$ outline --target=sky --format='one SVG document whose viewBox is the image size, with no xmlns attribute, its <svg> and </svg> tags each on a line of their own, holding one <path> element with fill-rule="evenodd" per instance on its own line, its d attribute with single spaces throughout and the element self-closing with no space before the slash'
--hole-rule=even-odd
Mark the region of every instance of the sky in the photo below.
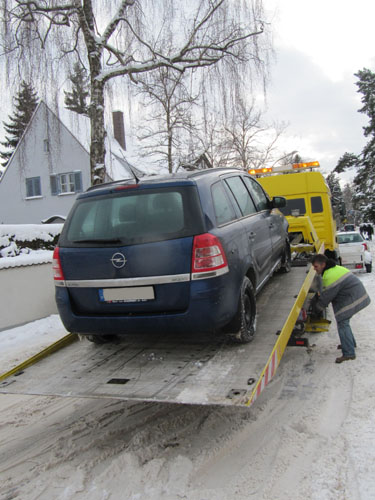
<svg viewBox="0 0 375 500">
<path fill-rule="evenodd" d="M 365 67 L 375 71 L 375 52 L 373 22 L 375 18 L 375 2 L 371 0 L 358 0 L 354 3 L 348 0 L 316 0 L 309 2 L 298 0 L 263 0 L 272 24 L 273 41 L 276 59 L 271 68 L 271 80 L 267 97 L 267 119 L 286 122 L 288 126 L 284 134 L 280 144 L 285 152 L 297 151 L 303 159 L 319 160 L 323 173 L 328 173 L 335 167 L 339 158 L 346 152 L 360 153 L 366 142 L 361 128 L 367 124 L 367 117 L 357 111 L 361 107 L 360 96 L 357 92 L 355 73 Z"/>
<path fill-rule="evenodd" d="M 275 58 L 271 65 L 271 78 L 266 98 L 267 108 L 266 119 L 268 123 L 283 122 L 288 126 L 279 143 L 280 156 L 295 150 L 304 160 L 319 160 L 323 173 L 329 173 L 336 165 L 339 158 L 346 152 L 360 153 L 366 142 L 362 129 L 367 123 L 367 117 L 357 111 L 361 106 L 360 99 L 355 82 L 354 73 L 365 67 L 375 70 L 375 52 L 373 28 L 373 21 L 375 17 L 375 2 L 371 0 L 358 0 L 354 3 L 348 0 L 315 0 L 311 2 L 296 0 L 263 0 L 272 34 Z M 3 108 L 3 119 L 7 118 L 7 111 Z M 0 127 L 1 137 L 3 132 Z"/>
</svg>

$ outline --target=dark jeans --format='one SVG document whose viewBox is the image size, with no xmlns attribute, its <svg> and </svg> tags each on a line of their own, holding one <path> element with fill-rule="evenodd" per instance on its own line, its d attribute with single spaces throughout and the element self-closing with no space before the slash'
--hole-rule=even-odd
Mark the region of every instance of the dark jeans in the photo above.
<svg viewBox="0 0 375 500">
<path fill-rule="evenodd" d="M 350 317 L 349 319 L 343 320 L 337 323 L 338 332 L 340 339 L 343 356 L 355 356 L 355 352 L 356 342 L 351 329 L 350 324 Z"/>
</svg>

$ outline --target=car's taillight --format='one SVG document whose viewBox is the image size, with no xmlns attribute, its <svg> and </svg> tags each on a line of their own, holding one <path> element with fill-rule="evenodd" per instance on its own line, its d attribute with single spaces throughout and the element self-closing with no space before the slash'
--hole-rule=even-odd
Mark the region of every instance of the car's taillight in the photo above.
<svg viewBox="0 0 375 500">
<path fill-rule="evenodd" d="M 227 269 L 227 261 L 224 250 L 218 238 L 210 233 L 194 236 L 192 258 L 192 273 L 205 273 L 222 269 Z"/>
<path fill-rule="evenodd" d="M 365 247 L 363 248 L 368 251 L 369 250 L 368 247 L 367 243 L 363 243 L 361 244 Z"/>
<path fill-rule="evenodd" d="M 54 274 L 54 280 L 62 280 L 66 279 L 64 277 L 59 254 L 59 247 L 55 247 L 53 254 L 52 266 Z"/>
<path fill-rule="evenodd" d="M 355 265 L 355 268 L 358 269 L 362 269 L 363 268 L 363 264 L 361 263 L 359 263 Z"/>
</svg>

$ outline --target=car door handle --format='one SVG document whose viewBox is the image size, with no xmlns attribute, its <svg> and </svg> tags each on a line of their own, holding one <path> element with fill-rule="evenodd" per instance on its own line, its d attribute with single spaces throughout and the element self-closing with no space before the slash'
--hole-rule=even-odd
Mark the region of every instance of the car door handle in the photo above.
<svg viewBox="0 0 375 500">
<path fill-rule="evenodd" d="M 256 234 L 255 232 L 250 232 L 249 235 L 249 239 L 251 239 L 255 238 Z"/>
</svg>

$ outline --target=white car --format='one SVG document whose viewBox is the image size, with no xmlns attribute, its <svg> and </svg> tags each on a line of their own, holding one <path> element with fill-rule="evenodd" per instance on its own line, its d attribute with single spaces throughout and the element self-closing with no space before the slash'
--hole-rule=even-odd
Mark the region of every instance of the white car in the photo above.
<svg viewBox="0 0 375 500">
<path fill-rule="evenodd" d="M 359 232 L 354 231 L 338 232 L 337 235 L 337 243 L 338 241 L 342 265 L 350 269 L 361 270 L 366 270 L 368 273 L 372 271 L 372 255 L 368 244 L 364 239 Z"/>
</svg>

